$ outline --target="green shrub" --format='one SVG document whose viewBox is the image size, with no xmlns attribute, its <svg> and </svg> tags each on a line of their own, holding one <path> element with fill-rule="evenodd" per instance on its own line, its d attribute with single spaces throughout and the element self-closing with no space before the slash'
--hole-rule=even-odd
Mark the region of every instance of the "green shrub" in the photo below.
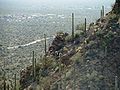
<svg viewBox="0 0 120 90">
<path fill-rule="evenodd" d="M 76 26 L 76 30 L 84 30 L 85 28 L 85 24 L 79 24 Z"/>
</svg>

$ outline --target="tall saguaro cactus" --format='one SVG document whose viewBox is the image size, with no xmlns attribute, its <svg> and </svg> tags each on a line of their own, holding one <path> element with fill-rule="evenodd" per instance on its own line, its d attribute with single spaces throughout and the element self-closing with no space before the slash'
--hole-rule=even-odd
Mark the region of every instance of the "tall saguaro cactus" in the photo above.
<svg viewBox="0 0 120 90">
<path fill-rule="evenodd" d="M 46 57 L 47 51 L 47 45 L 46 38 L 46 34 L 44 34 L 45 44 L 45 49 L 44 47 L 45 55 Z"/>
<path fill-rule="evenodd" d="M 103 12 L 101 9 L 100 14 L 100 18 L 102 18 Z"/>
<path fill-rule="evenodd" d="M 118 78 L 119 77 L 115 76 L 115 90 L 119 90 L 118 87 Z"/>
<path fill-rule="evenodd" d="M 34 80 L 36 80 L 36 59 L 35 57 L 34 66 Z"/>
<path fill-rule="evenodd" d="M 33 50 L 33 54 L 32 63 L 32 75 L 34 79 L 34 65 L 35 55 L 34 57 L 35 52 Z"/>
<path fill-rule="evenodd" d="M 73 68 L 73 76 L 74 74 L 73 81 L 73 90 L 76 90 L 76 63 L 74 63 Z"/>
<path fill-rule="evenodd" d="M 104 18 L 105 11 L 104 6 L 102 6 L 102 15 Z"/>
<path fill-rule="evenodd" d="M 7 86 L 7 90 L 9 90 L 9 83 Z"/>
<path fill-rule="evenodd" d="M 6 90 L 6 77 L 5 79 L 6 74 L 4 70 L 4 80 L 3 85 L 4 85 L 3 89 Z"/>
<path fill-rule="evenodd" d="M 103 18 L 105 14 L 105 8 L 106 7 L 102 6 L 101 13 L 101 18 Z"/>
<path fill-rule="evenodd" d="M 74 39 L 74 13 L 72 13 L 72 39 Z"/>
<path fill-rule="evenodd" d="M 33 81 L 37 80 L 36 79 L 36 63 L 35 52 L 33 50 L 33 54 L 32 63 L 32 73 Z"/>
<path fill-rule="evenodd" d="M 16 90 L 16 84 L 17 86 L 16 81 L 16 73 L 14 76 L 14 81 L 15 79 L 14 84 L 14 90 Z"/>
<path fill-rule="evenodd" d="M 85 33 L 85 38 L 86 36 L 87 32 L 86 34 L 87 26 L 87 19 L 85 17 L 85 31 L 84 29 Z"/>
<path fill-rule="evenodd" d="M 59 63 L 58 61 L 59 68 L 60 80 L 58 86 L 58 90 L 61 90 L 62 79 L 61 76 L 62 75 L 61 68 L 61 52 L 59 55 Z"/>
<path fill-rule="evenodd" d="M 63 90 L 66 90 L 66 71 L 64 74 L 63 86 Z"/>
</svg>

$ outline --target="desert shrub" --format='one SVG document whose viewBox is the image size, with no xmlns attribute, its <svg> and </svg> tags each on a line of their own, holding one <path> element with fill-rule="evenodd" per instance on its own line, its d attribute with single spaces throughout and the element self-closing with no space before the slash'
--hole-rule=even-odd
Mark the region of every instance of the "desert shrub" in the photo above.
<svg viewBox="0 0 120 90">
<path fill-rule="evenodd" d="M 80 34 L 78 33 L 76 33 L 74 38 L 79 38 L 80 36 Z"/>
<path fill-rule="evenodd" d="M 104 47 L 109 46 L 114 37 L 114 33 L 111 31 L 110 31 L 105 35 L 104 36 L 101 41 L 101 44 L 102 48 L 106 48 Z"/>
<path fill-rule="evenodd" d="M 85 26 L 85 24 L 79 24 L 76 26 L 76 30 L 84 30 Z"/>
<path fill-rule="evenodd" d="M 50 69 L 54 69 L 57 65 L 55 59 L 49 56 L 50 57 L 44 57 L 43 59 L 43 63 L 42 61 L 43 65 L 41 69 L 41 75 L 44 77 L 48 76 Z"/>
<path fill-rule="evenodd" d="M 69 42 L 72 41 L 72 36 L 67 36 L 65 39 L 65 41 Z"/>
</svg>

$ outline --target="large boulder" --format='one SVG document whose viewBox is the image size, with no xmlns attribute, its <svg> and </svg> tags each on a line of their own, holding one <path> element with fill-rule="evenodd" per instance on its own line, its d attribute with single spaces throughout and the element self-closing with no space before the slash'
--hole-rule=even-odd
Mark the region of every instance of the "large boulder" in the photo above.
<svg viewBox="0 0 120 90">
<path fill-rule="evenodd" d="M 57 34 L 53 41 L 51 46 L 49 48 L 49 53 L 53 55 L 54 55 L 56 51 L 58 51 L 62 48 L 64 47 L 65 43 L 65 37 L 69 35 L 66 33 L 57 33 Z"/>
</svg>

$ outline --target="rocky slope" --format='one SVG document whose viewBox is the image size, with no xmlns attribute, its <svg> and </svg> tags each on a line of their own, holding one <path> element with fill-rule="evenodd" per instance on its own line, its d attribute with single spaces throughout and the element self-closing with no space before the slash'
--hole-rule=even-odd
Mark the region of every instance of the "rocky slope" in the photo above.
<svg viewBox="0 0 120 90">
<path fill-rule="evenodd" d="M 78 74 L 78 78 L 76 77 L 79 82 L 79 84 L 77 83 L 79 89 L 82 90 L 113 90 L 115 87 L 115 82 L 117 82 L 119 88 L 119 84 L 120 83 L 116 81 L 115 80 L 116 77 L 118 81 L 120 80 L 120 69 L 119 71 L 120 65 L 120 44 L 120 11 L 119 13 L 120 7 L 117 5 L 120 4 L 120 0 L 116 1 L 115 6 L 114 6 L 112 11 L 110 12 L 103 18 L 98 19 L 96 23 L 92 25 L 88 31 L 88 34 L 84 45 L 80 51 L 73 57 L 81 57 L 81 59 L 79 59 L 76 65 L 77 70 L 76 74 Z M 91 29 L 93 31 L 90 36 Z M 78 80 L 79 79 L 81 80 Z"/>
<path fill-rule="evenodd" d="M 36 66 L 36 80 L 31 76 L 32 74 L 31 66 L 27 68 L 21 72 L 21 78 L 20 83 L 23 89 L 31 86 L 32 89 L 32 83 L 34 87 L 40 87 L 40 90 L 58 90 L 59 87 L 61 90 L 65 89 L 70 90 L 76 88 L 76 90 L 114 90 L 115 86 L 116 86 L 115 79 L 120 80 L 120 69 L 119 71 L 120 65 L 120 61 L 119 63 L 120 57 L 120 28 L 120 11 L 119 13 L 120 7 L 120 1 L 116 0 L 116 2 L 111 12 L 107 13 L 105 17 L 99 19 L 94 23 L 90 24 L 89 28 L 86 32 L 85 38 L 83 34 L 77 36 L 73 39 L 68 39 L 69 35 L 65 33 L 59 33 L 53 41 L 53 42 L 49 49 L 47 57 L 43 57 L 42 61 Z M 120 83 L 116 81 L 118 85 Z M 62 83 L 62 85 L 59 84 Z M 58 86 L 60 85 L 61 87 Z"/>
</svg>

